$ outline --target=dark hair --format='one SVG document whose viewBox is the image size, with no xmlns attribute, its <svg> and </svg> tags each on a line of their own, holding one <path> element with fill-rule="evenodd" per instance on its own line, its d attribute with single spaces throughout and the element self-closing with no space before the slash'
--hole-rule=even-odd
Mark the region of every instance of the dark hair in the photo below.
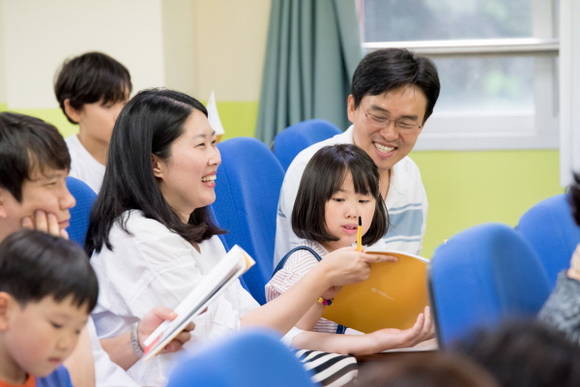
<svg viewBox="0 0 580 387">
<path fill-rule="evenodd" d="M 365 95 L 379 95 L 404 86 L 411 85 L 418 87 L 424 94 L 427 100 L 426 110 L 423 123 L 427 120 L 432 113 L 440 91 L 440 84 L 437 70 L 433 62 L 428 58 L 415 55 L 406 49 L 388 48 L 371 52 L 364 57 L 357 67 L 353 75 L 351 87 L 351 93 L 354 99 L 354 107 L 358 107 Z"/>
<path fill-rule="evenodd" d="M 308 163 L 303 173 L 292 213 L 292 227 L 295 234 L 301 238 L 316 241 L 320 243 L 339 240 L 334 236 L 329 234 L 326 227 L 325 216 L 325 204 L 341 187 L 348 172 L 352 175 L 355 192 L 361 194 L 370 195 L 376 200 L 376 206 L 371 225 L 368 231 L 363 237 L 363 244 L 368 245 L 373 244 L 382 238 L 388 229 L 388 214 L 380 193 L 379 182 L 379 174 L 376 166 L 367 153 L 355 145 L 349 144 L 340 144 L 338 145 L 326 146 L 317 151 Z"/>
<path fill-rule="evenodd" d="M 580 173 L 574 173 L 574 182 L 570 185 L 568 189 L 569 195 L 569 201 L 571 205 L 572 209 L 572 214 L 576 224 L 580 226 Z"/>
<path fill-rule="evenodd" d="M 55 95 L 62 110 L 70 123 L 78 124 L 65 113 L 64 100 L 69 99 L 70 106 L 79 111 L 84 105 L 100 101 L 104 104 L 123 101 L 130 95 L 132 88 L 130 74 L 126 67 L 116 60 L 106 54 L 98 52 L 89 52 L 65 61 L 57 74 L 54 89 Z"/>
<path fill-rule="evenodd" d="M 494 330 L 480 330 L 469 336 L 455 345 L 455 350 L 469 357 L 489 371 L 502 386 L 515 386 L 538 387 L 558 386 L 563 387 L 580 386 L 580 347 L 566 339 L 563 334 L 547 327 L 534 320 L 528 321 L 515 321 L 507 323 Z"/>
<path fill-rule="evenodd" d="M 145 217 L 156 220 L 189 241 L 198 243 L 222 232 L 213 222 L 207 207 L 198 208 L 190 216 L 188 223 L 184 224 L 163 197 L 152 169 L 152 154 L 164 160 L 170 157 L 170 146 L 183 132 L 183 125 L 194 109 L 207 116 L 207 109 L 197 100 L 180 92 L 164 89 L 151 89 L 140 92 L 128 102 L 122 110 L 115 124 L 109 148 L 108 161 L 102 187 L 93 208 L 85 248 L 89 256 L 94 250 L 99 252 L 104 245 L 112 250 L 108 235 L 115 221 L 119 221 L 123 230 L 127 232 L 125 219 L 118 218 L 126 211 L 132 209 L 141 210 Z"/>
<path fill-rule="evenodd" d="M 404 355 L 394 358 L 389 358 L 384 361 L 375 361 L 361 367 L 358 380 L 348 386 L 369 387 L 499 387 L 491 376 L 482 368 L 465 357 L 454 354 L 439 352 L 432 353 Z"/>
<path fill-rule="evenodd" d="M 37 118 L 16 113 L 4 112 L 0 114 L 0 187 L 9 191 L 17 201 L 22 201 L 22 187 L 25 180 L 30 180 L 33 170 L 37 167 L 40 173 L 44 173 L 46 167 L 61 170 L 69 170 L 71 161 L 67 146 L 62 136 L 55 127 Z"/>
<path fill-rule="evenodd" d="M 82 248 L 75 243 L 46 233 L 34 230 L 23 229 L 10 235 L 0 243 L 0 291 L 6 292 L 12 295 L 20 305 L 25 305 L 29 302 L 37 302 L 50 295 L 58 302 L 69 296 L 73 296 L 73 303 L 79 307 L 86 305 L 88 314 L 92 311 L 96 304 L 98 297 L 98 283 L 97 278 Z"/>
</svg>

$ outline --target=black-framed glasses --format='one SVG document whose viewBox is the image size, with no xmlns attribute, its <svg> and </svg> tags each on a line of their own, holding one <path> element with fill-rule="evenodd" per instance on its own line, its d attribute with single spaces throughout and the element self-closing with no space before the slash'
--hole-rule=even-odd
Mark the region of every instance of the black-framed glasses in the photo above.
<svg viewBox="0 0 580 387">
<path fill-rule="evenodd" d="M 396 128 L 402 131 L 412 131 L 421 128 L 421 125 L 415 120 L 408 118 L 404 118 L 393 120 L 385 116 L 375 114 L 368 111 L 365 111 L 364 113 L 367 120 L 370 121 L 372 125 L 378 128 L 387 128 L 392 122 Z"/>
</svg>

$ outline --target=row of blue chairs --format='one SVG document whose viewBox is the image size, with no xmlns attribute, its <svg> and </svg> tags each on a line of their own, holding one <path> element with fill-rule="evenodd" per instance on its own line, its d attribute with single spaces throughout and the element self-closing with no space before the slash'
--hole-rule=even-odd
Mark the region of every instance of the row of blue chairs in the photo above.
<svg viewBox="0 0 580 387">
<path fill-rule="evenodd" d="M 580 228 L 574 222 L 566 194 L 561 194 L 543 201 L 534 206 L 523 215 L 515 229 L 499 223 L 492 223 L 475 226 L 456 235 L 435 251 L 430 267 L 430 295 L 440 342 L 445 346 L 479 328 L 493 327 L 509 319 L 534 318 L 554 287 L 558 273 L 567 268 L 573 251 L 580 242 Z"/>
</svg>

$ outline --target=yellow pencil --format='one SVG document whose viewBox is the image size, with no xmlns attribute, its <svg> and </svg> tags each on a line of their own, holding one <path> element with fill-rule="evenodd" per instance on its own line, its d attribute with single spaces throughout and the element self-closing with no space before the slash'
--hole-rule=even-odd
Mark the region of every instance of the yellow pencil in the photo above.
<svg viewBox="0 0 580 387">
<path fill-rule="evenodd" d="M 358 219 L 358 223 L 356 239 L 357 245 L 356 250 L 358 251 L 362 251 L 362 219 L 359 215 Z"/>
</svg>

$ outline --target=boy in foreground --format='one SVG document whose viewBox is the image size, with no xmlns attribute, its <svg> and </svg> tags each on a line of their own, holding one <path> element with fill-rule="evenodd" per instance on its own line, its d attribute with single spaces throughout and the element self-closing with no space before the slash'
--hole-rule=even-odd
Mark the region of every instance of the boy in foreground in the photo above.
<svg viewBox="0 0 580 387">
<path fill-rule="evenodd" d="M 73 242 L 38 231 L 25 229 L 8 236 L 0 245 L 0 386 L 72 386 L 68 371 L 60 365 L 73 351 L 98 297 L 98 286 L 97 279 L 83 250 Z"/>
</svg>

